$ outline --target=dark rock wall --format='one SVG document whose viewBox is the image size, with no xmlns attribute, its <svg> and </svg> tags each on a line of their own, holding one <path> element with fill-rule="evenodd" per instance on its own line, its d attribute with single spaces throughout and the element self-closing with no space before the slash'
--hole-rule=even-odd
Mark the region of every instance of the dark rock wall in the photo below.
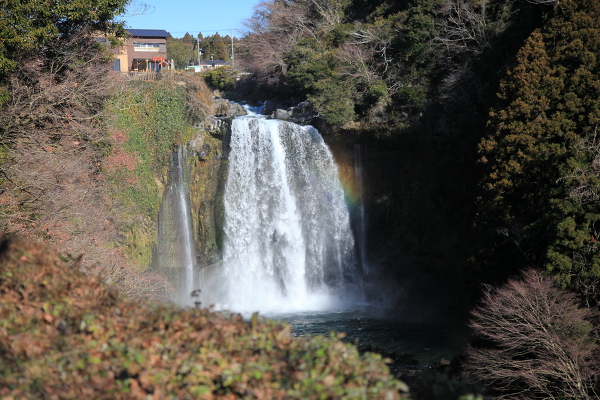
<svg viewBox="0 0 600 400">
<path fill-rule="evenodd" d="M 231 123 L 233 116 L 240 115 L 246 112 L 237 104 L 220 99 L 218 116 L 210 116 L 199 129 L 199 135 L 189 143 L 193 155 L 189 158 L 190 166 L 190 197 L 193 219 L 194 236 L 198 266 L 203 267 L 220 262 L 223 239 L 224 207 L 223 202 L 223 196 L 227 174 L 229 145 L 231 134 Z"/>
</svg>

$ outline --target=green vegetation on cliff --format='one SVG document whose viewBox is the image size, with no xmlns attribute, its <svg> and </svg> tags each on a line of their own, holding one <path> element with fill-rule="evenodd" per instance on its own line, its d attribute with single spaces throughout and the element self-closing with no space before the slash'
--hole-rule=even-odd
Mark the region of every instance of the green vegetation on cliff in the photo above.
<svg viewBox="0 0 600 400">
<path fill-rule="evenodd" d="M 206 81 L 210 86 L 223 91 L 232 90 L 235 86 L 235 81 L 237 74 L 236 70 L 229 66 L 223 66 L 204 72 L 202 75 Z"/>
<path fill-rule="evenodd" d="M 41 239 L 53 245 L 65 256 L 74 258 L 82 255 L 81 269 L 101 274 L 117 284 L 129 298 L 159 297 L 164 295 L 165 280 L 148 270 L 156 234 L 155 226 L 169 151 L 175 143 L 188 140 L 199 131 L 193 128 L 211 112 L 210 92 L 200 77 L 163 73 L 160 80 L 152 82 L 131 81 L 112 71 L 112 55 L 108 43 L 118 43 L 123 27 L 112 19 L 121 13 L 126 2 L 86 0 L 48 3 L 8 1 L 2 3 L 0 59 L 0 142 L 2 157 L 0 167 L 0 227 L 3 232 Z"/>
<path fill-rule="evenodd" d="M 126 253 L 140 265 L 149 266 L 151 262 L 152 250 L 156 234 L 155 224 L 159 209 L 162 189 L 166 182 L 166 174 L 170 149 L 177 143 L 186 143 L 194 132 L 191 120 L 187 116 L 186 84 L 192 84 L 189 77 L 169 74 L 164 79 L 149 82 L 139 81 L 129 82 L 107 105 L 106 112 L 110 117 L 109 128 L 111 132 L 111 141 L 104 164 L 107 177 L 124 209 L 123 222 L 128 226 L 126 236 Z M 181 85 L 173 85 L 177 81 Z"/>
<path fill-rule="evenodd" d="M 129 298 L 143 298 L 160 294 L 165 283 L 158 277 L 145 271 L 123 253 L 125 228 L 123 223 L 122 210 L 103 171 L 108 159 L 112 139 L 107 131 L 103 111 L 106 101 L 127 84 L 113 74 L 111 56 L 105 43 L 116 43 L 123 32 L 122 25 L 113 20 L 122 12 L 127 1 L 75 1 L 58 2 L 20 1 L 2 1 L 0 29 L 2 38 L 0 46 L 0 144 L 2 151 L 0 190 L 0 227 L 2 231 L 44 240 L 54 246 L 67 257 L 82 257 L 81 268 L 89 272 L 100 273 L 118 284 Z M 109 40 L 98 40 L 98 36 Z"/>
</svg>

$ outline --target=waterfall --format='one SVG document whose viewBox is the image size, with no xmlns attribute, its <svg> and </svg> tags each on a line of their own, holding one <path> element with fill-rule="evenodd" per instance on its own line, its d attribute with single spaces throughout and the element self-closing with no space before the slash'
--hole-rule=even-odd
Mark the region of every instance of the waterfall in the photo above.
<svg viewBox="0 0 600 400">
<path fill-rule="evenodd" d="M 363 145 L 356 143 L 354 147 L 354 168 L 359 196 L 358 221 L 357 233 L 358 251 L 361 265 L 364 276 L 369 276 L 369 271 L 367 258 L 366 227 L 366 208 L 364 194 L 365 192 L 364 183 L 363 162 L 365 150 Z"/>
<path fill-rule="evenodd" d="M 157 241 L 154 253 L 154 266 L 167 274 L 172 285 L 178 288 L 176 296 L 173 300 L 180 305 L 193 305 L 191 294 L 193 290 L 197 288 L 197 279 L 195 269 L 195 250 L 192 227 L 188 189 L 186 184 L 185 163 L 185 148 L 180 146 L 176 149 L 172 150 L 170 155 L 168 184 L 164 193 L 158 218 Z"/>
<path fill-rule="evenodd" d="M 225 217 L 223 255 L 223 262 L 219 269 L 204 269 L 201 273 L 203 304 L 216 304 L 237 311 L 278 311 L 323 309 L 340 306 L 339 302 L 353 297 L 360 298 L 362 291 L 348 213 L 336 166 L 327 146 L 315 128 L 256 116 L 244 116 L 233 119 L 228 178 L 224 195 Z"/>
</svg>

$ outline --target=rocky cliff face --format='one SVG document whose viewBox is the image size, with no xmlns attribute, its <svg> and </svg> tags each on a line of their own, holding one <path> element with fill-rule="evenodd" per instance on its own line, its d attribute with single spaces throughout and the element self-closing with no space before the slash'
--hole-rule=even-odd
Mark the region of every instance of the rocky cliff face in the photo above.
<svg viewBox="0 0 600 400">
<path fill-rule="evenodd" d="M 230 102 L 224 99 L 215 99 L 215 115 L 209 116 L 199 128 L 199 134 L 188 144 L 192 153 L 189 159 L 190 165 L 190 185 L 189 189 L 193 220 L 198 266 L 203 267 L 220 262 L 224 215 L 223 202 L 223 195 L 224 187 L 227 176 L 227 160 L 231 130 L 231 121 L 235 116 L 247 114 L 244 108 L 238 104 Z"/>
</svg>

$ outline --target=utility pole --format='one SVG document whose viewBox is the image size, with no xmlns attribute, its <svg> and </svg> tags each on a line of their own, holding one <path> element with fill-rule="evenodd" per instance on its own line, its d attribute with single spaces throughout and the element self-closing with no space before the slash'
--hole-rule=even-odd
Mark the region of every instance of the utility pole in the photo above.
<svg viewBox="0 0 600 400">
<path fill-rule="evenodd" d="M 198 66 L 200 66 L 201 48 L 200 50 L 199 43 L 199 39 L 197 36 L 196 40 L 197 42 L 197 54 Z"/>
<path fill-rule="evenodd" d="M 230 28 L 231 46 L 231 60 L 232 68 L 235 68 L 234 48 L 233 36 L 232 29 Z"/>
</svg>

